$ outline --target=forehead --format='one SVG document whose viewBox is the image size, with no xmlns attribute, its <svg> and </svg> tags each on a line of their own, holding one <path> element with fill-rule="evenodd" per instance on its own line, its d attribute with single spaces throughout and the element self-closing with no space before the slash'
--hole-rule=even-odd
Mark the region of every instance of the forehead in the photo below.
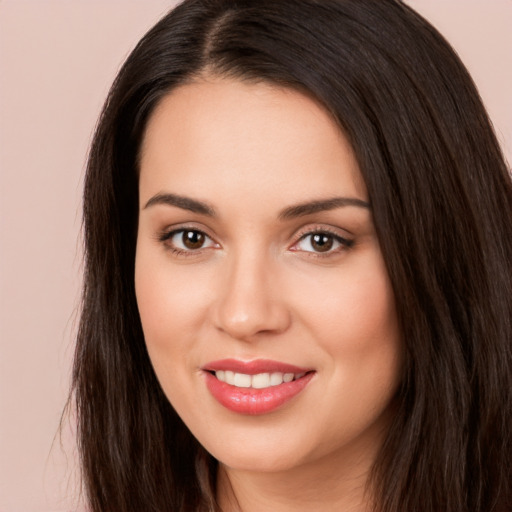
<svg viewBox="0 0 512 512">
<path fill-rule="evenodd" d="M 270 198 L 276 190 L 287 196 L 291 202 L 304 200 L 312 196 L 350 195 L 364 199 L 366 192 L 352 149 L 342 132 L 327 111 L 311 98 L 294 90 L 263 83 L 250 83 L 225 79 L 206 79 L 199 82 L 183 85 L 170 92 L 159 104 L 148 122 L 141 150 L 141 171 L 140 182 L 141 198 L 165 190 L 177 193 L 205 196 L 217 195 L 219 199 L 241 194 L 250 197 L 265 194 Z"/>
</svg>

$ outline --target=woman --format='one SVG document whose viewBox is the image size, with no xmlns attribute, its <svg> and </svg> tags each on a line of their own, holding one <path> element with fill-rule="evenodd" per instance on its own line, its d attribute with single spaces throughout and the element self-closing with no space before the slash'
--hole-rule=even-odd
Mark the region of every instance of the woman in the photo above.
<svg viewBox="0 0 512 512">
<path fill-rule="evenodd" d="M 84 193 L 86 260 L 83 308 L 73 371 L 83 475 L 91 510 L 249 511 L 253 510 L 498 511 L 510 510 L 512 389 L 511 329 L 512 191 L 510 177 L 488 119 L 466 70 L 441 36 L 411 9 L 396 0 L 285 0 L 278 2 L 239 0 L 186 0 L 156 25 L 132 52 L 112 87 L 91 148 Z"/>
</svg>

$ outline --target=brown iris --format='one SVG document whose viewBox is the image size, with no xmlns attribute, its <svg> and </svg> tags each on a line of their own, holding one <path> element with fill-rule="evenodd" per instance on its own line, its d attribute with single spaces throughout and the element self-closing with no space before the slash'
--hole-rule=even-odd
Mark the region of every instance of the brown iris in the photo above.
<svg viewBox="0 0 512 512">
<path fill-rule="evenodd" d="M 189 249 L 198 249 L 202 247 L 205 241 L 205 235 L 198 231 L 184 231 L 182 237 L 182 241 L 184 246 Z"/>
<path fill-rule="evenodd" d="M 334 242 L 333 240 L 333 236 L 328 234 L 322 233 L 318 233 L 311 236 L 311 245 L 315 251 L 320 252 L 325 252 L 329 251 L 332 247 Z"/>
</svg>

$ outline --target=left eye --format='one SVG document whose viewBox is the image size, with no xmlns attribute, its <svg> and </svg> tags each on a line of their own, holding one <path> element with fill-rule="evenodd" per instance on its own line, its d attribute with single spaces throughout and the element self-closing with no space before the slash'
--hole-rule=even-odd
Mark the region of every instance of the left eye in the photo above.
<svg viewBox="0 0 512 512">
<path fill-rule="evenodd" d="M 215 246 L 214 241 L 204 233 L 198 230 L 183 229 L 169 233 L 166 237 L 166 243 L 178 251 L 192 251 Z"/>
<path fill-rule="evenodd" d="M 352 244 L 350 241 L 338 236 L 325 232 L 315 232 L 304 235 L 295 245 L 293 249 L 307 252 L 324 253 L 332 252 L 343 247 L 348 247 Z"/>
</svg>

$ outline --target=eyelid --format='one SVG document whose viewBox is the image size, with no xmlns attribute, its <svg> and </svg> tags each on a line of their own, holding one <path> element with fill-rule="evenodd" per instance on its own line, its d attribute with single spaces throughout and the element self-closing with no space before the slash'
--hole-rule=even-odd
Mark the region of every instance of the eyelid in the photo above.
<svg viewBox="0 0 512 512">
<path fill-rule="evenodd" d="M 173 234 L 177 232 L 184 231 L 196 231 L 202 233 L 213 240 L 215 240 L 215 236 L 211 234 L 210 230 L 202 225 L 200 227 L 197 223 L 191 222 L 187 222 L 164 226 L 162 229 L 158 230 L 156 238 L 161 241 L 169 238 Z"/>
<path fill-rule="evenodd" d="M 296 231 L 294 235 L 295 243 L 305 236 L 310 234 L 323 233 L 327 233 L 346 241 L 352 241 L 351 237 L 353 236 L 351 233 L 344 229 L 326 224 L 307 224 Z"/>
</svg>

